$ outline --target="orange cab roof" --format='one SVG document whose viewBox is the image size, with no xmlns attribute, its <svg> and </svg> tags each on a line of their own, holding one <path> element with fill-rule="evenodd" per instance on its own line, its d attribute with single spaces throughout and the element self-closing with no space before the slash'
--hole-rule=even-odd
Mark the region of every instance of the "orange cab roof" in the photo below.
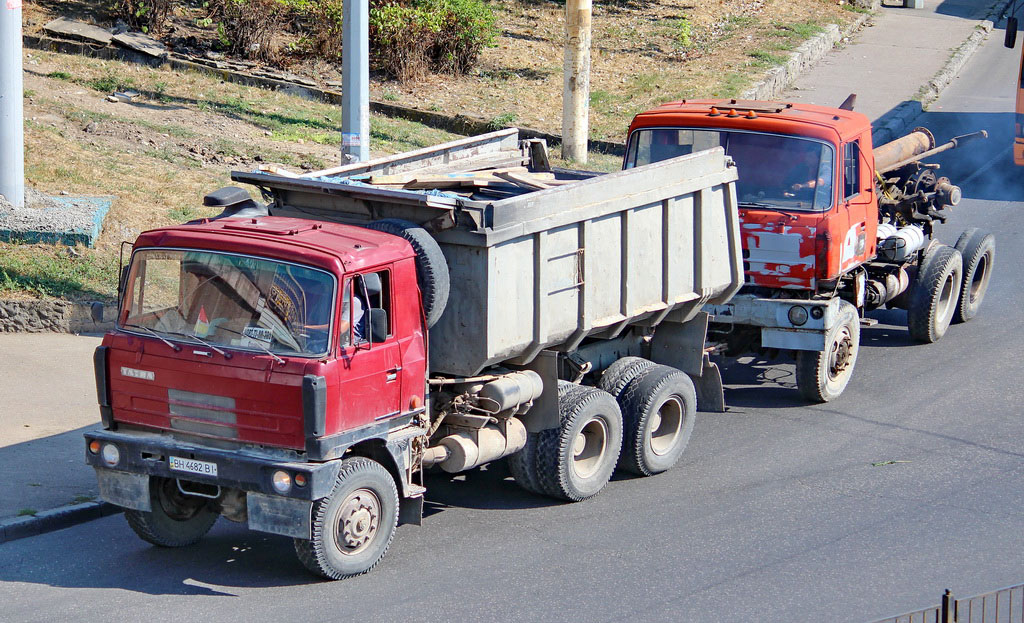
<svg viewBox="0 0 1024 623">
<path fill-rule="evenodd" d="M 630 127 L 630 132 L 638 128 L 647 127 L 710 127 L 739 129 L 814 137 L 833 141 L 852 138 L 870 127 L 870 120 L 861 113 L 829 107 L 800 103 L 728 99 L 709 99 L 705 100 L 685 100 L 666 103 L 636 116 Z"/>
</svg>

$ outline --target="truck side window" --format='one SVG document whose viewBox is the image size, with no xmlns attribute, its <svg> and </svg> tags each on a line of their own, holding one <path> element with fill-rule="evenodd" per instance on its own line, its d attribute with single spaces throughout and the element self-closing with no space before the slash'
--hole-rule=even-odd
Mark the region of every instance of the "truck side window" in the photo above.
<svg viewBox="0 0 1024 623">
<path fill-rule="evenodd" d="M 384 312 L 386 321 L 386 336 L 393 335 L 392 324 L 390 286 L 390 272 L 385 270 L 357 276 L 352 282 L 353 284 L 350 303 L 352 332 L 354 343 L 358 343 L 368 341 L 370 337 L 370 320 L 371 310 Z M 347 312 L 343 309 L 343 315 Z"/>
<path fill-rule="evenodd" d="M 859 165 L 860 159 L 859 140 L 848 143 L 844 145 L 844 158 L 843 162 L 844 182 L 844 198 L 847 199 L 859 194 Z"/>
</svg>

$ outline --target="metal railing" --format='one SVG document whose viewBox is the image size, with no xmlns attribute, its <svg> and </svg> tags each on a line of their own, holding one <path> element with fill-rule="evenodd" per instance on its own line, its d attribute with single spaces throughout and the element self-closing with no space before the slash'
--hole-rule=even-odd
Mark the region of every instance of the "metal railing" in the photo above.
<svg viewBox="0 0 1024 623">
<path fill-rule="evenodd" d="M 945 591 L 938 606 L 928 608 L 880 620 L 874 623 L 1024 623 L 1024 584 L 1022 584 L 962 599 L 956 599 L 950 590 Z"/>
</svg>

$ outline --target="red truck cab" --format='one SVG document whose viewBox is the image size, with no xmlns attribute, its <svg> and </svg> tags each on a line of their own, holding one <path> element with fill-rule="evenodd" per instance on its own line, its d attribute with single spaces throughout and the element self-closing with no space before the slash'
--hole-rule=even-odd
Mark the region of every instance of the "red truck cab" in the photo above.
<svg viewBox="0 0 1024 623">
<path fill-rule="evenodd" d="M 330 492 L 338 471 L 337 458 L 358 444 L 389 468 L 403 498 L 413 494 L 408 476 L 409 440 L 424 432 L 417 426 L 426 394 L 426 334 L 412 247 L 402 238 L 366 228 L 282 217 L 208 219 L 147 232 L 138 237 L 122 284 L 117 329 L 106 335 L 94 358 L 104 430 L 87 433 L 87 461 L 97 469 L 102 497 L 130 509 L 148 513 L 156 503 L 184 514 L 195 499 L 209 498 L 220 512 L 255 529 L 310 539 L 310 504 Z"/>
</svg>

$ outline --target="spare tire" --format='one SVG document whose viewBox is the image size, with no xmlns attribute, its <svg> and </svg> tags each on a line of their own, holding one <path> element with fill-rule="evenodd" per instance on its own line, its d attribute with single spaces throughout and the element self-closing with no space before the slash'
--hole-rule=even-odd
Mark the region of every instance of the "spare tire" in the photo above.
<svg viewBox="0 0 1024 623">
<path fill-rule="evenodd" d="M 450 276 L 445 258 L 438 244 L 427 231 L 415 223 L 399 219 L 382 219 L 370 223 L 365 227 L 401 237 L 408 241 L 416 253 L 416 270 L 428 329 L 433 327 L 439 320 L 446 306 L 450 290 Z"/>
</svg>

